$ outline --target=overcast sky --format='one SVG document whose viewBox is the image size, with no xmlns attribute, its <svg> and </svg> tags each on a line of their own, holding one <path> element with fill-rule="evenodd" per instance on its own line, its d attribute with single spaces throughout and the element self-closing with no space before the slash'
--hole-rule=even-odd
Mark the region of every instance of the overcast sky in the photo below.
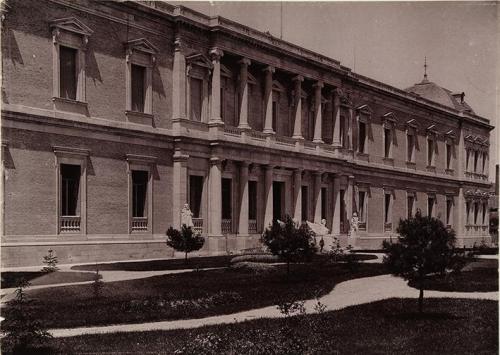
<svg viewBox="0 0 500 355">
<path fill-rule="evenodd" d="M 497 109 L 496 95 L 498 39 L 497 31 L 498 5 L 494 2 L 278 2 L 193 2 L 181 4 L 208 15 L 219 15 L 279 37 L 282 10 L 283 39 L 338 60 L 358 73 L 403 89 L 423 79 L 423 61 L 427 57 L 428 79 L 455 92 L 465 92 L 465 98 L 477 114 L 489 119 L 494 126 L 497 121 Z M 491 145 L 491 165 L 498 160 L 496 145 Z M 493 142 L 497 134 L 495 129 L 491 137 Z M 176 5 L 181 2 L 169 2 Z"/>
</svg>

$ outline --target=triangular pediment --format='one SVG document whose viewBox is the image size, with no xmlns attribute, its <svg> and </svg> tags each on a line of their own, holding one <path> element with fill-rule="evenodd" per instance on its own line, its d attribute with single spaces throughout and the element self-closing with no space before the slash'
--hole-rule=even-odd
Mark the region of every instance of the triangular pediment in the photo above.
<svg viewBox="0 0 500 355">
<path fill-rule="evenodd" d="M 388 120 L 393 122 L 397 122 L 397 117 L 393 112 L 389 112 L 385 114 L 381 117 L 385 120 Z"/>
<path fill-rule="evenodd" d="M 286 90 L 284 86 L 277 80 L 273 80 L 272 85 L 272 89 L 273 91 L 286 92 Z"/>
<path fill-rule="evenodd" d="M 52 28 L 58 28 L 85 36 L 89 36 L 94 32 L 89 27 L 75 17 L 67 17 L 69 18 L 64 18 L 51 21 L 50 26 Z"/>
<path fill-rule="evenodd" d="M 418 128 L 417 120 L 414 118 L 411 119 L 407 121 L 406 120 L 406 125 L 413 128 Z"/>
<path fill-rule="evenodd" d="M 186 57 L 186 63 L 187 63 L 191 65 L 196 65 L 208 68 L 208 69 L 212 69 L 212 64 L 210 60 L 204 55 L 200 53 L 196 53 Z"/>
<path fill-rule="evenodd" d="M 356 110 L 362 113 L 370 115 L 373 113 L 373 110 L 371 109 L 369 105 L 365 104 L 356 108 Z"/>
<path fill-rule="evenodd" d="M 228 78 L 232 78 L 233 74 L 231 70 L 228 69 L 225 65 L 221 64 L 220 67 L 221 72 L 221 76 L 228 77 Z"/>
<path fill-rule="evenodd" d="M 156 54 L 158 51 L 156 47 L 150 42 L 147 39 L 143 38 L 138 38 L 140 39 L 131 40 L 127 42 L 126 43 L 126 47 L 131 50 L 134 50 L 143 52 L 151 54 Z"/>
</svg>

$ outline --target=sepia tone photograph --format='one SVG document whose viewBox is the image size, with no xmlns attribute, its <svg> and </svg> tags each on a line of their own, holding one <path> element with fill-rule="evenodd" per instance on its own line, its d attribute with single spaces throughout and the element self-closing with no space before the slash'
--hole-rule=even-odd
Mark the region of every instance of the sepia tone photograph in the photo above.
<svg viewBox="0 0 500 355">
<path fill-rule="evenodd" d="M 0 0 L 1 65 L 0 272 L 0 354 L 364 354 L 499 354 L 498 249 L 499 166 L 498 161 L 500 10 L 498 1 L 280 1 Z"/>
</svg>

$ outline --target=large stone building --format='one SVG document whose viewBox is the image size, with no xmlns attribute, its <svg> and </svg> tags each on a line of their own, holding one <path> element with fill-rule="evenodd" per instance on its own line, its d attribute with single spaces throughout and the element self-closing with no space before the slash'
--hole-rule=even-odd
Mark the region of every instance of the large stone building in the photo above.
<svg viewBox="0 0 500 355">
<path fill-rule="evenodd" d="M 9 0 L 2 10 L 2 155 L 3 159 L 2 266 L 39 264 L 49 248 L 54 250 L 62 262 L 168 257 L 174 254 L 165 244 L 165 231 L 170 225 L 180 227 L 180 211 L 187 202 L 193 213 L 195 228 L 207 237 L 204 253 L 223 253 L 257 246 L 260 233 L 275 218 L 283 218 L 286 213 L 298 220 L 319 222 L 324 218 L 333 235 L 345 242 L 352 214 L 356 211 L 360 218 L 357 246 L 377 249 L 384 239 L 393 238 L 399 220 L 415 213 L 416 209 L 437 217 L 456 231 L 459 243 L 468 245 L 488 238 L 488 180 L 489 120 L 478 116 L 464 101 L 464 93 L 454 93 L 426 79 L 404 91 L 355 73 L 337 61 L 220 17 L 209 17 L 186 8 L 159 2 L 123 2 L 81 0 Z"/>
</svg>

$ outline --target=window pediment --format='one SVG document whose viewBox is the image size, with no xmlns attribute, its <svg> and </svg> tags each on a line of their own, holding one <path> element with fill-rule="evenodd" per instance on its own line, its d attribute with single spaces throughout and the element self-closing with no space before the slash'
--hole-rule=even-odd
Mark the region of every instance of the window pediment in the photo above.
<svg viewBox="0 0 500 355">
<path fill-rule="evenodd" d="M 286 92 L 286 90 L 284 86 L 277 80 L 273 80 L 272 85 L 272 90 L 275 91 L 282 92 Z"/>
<path fill-rule="evenodd" d="M 186 57 L 186 62 L 187 64 L 192 66 L 194 65 L 206 68 L 210 70 L 212 70 L 213 66 L 211 62 L 207 57 L 200 53 L 196 53 Z"/>
<path fill-rule="evenodd" d="M 126 53 L 126 61 L 129 62 L 132 60 L 138 64 L 146 66 L 152 66 L 156 61 L 155 55 L 159 51 L 149 41 L 143 38 L 132 40 L 125 43 Z"/>
<path fill-rule="evenodd" d="M 50 22 L 50 28 L 54 30 L 54 29 L 59 30 L 63 30 L 84 36 L 89 36 L 94 32 L 89 27 L 75 17 L 69 17 L 67 18 L 57 19 Z"/>
<path fill-rule="evenodd" d="M 431 125 L 426 128 L 426 130 L 427 136 L 430 137 L 436 138 L 438 134 L 438 131 L 436 129 L 436 125 L 434 124 Z"/>
<path fill-rule="evenodd" d="M 356 112 L 357 111 L 362 114 L 364 114 L 370 116 L 373 112 L 369 105 L 365 104 L 356 108 Z"/>
</svg>

